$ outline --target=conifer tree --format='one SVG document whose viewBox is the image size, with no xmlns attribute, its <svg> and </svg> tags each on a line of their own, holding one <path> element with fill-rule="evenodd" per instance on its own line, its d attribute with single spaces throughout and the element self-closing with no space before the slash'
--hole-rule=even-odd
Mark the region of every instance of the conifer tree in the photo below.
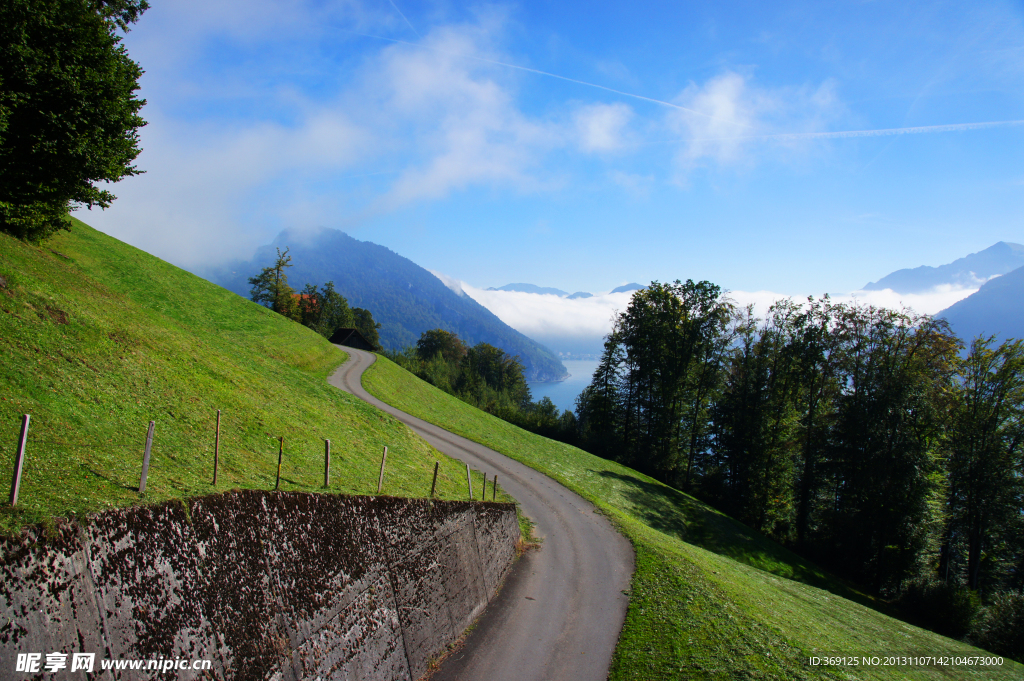
<svg viewBox="0 0 1024 681">
<path fill-rule="evenodd" d="M 297 321 L 300 321 L 300 312 L 294 291 L 288 284 L 288 279 L 285 270 L 291 266 L 291 258 L 288 254 L 288 248 L 282 253 L 278 247 L 277 257 L 273 265 L 263 269 L 259 275 L 249 278 L 248 282 L 252 285 L 250 293 L 252 301 L 263 305 L 284 316 Z"/>
</svg>

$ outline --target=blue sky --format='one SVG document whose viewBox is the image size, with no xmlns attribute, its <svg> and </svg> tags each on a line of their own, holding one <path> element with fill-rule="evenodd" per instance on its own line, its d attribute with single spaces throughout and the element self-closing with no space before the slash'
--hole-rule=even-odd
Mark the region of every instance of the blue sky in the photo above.
<svg viewBox="0 0 1024 681">
<path fill-rule="evenodd" d="M 332 227 L 388 247 L 415 262 L 481 289 L 516 282 L 599 292 L 629 281 L 708 279 L 735 291 L 771 291 L 796 296 L 853 290 L 898 268 L 945 263 L 1001 240 L 1024 241 L 1024 5 L 1008 2 L 541 3 L 493 4 L 375 0 L 344 2 L 188 0 L 157 0 L 125 40 L 128 51 L 145 69 L 142 174 L 113 187 L 120 199 L 106 212 L 81 212 L 78 217 L 119 238 L 188 268 L 248 255 L 284 228 Z"/>
</svg>

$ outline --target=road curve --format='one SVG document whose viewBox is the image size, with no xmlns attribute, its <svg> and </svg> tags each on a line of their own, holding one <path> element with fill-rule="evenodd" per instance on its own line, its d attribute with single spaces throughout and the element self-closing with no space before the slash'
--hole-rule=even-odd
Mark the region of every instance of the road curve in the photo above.
<svg viewBox="0 0 1024 681">
<path fill-rule="evenodd" d="M 629 601 L 623 592 L 628 589 L 634 562 L 633 548 L 590 503 L 547 476 L 483 446 L 393 408 L 367 393 L 361 385 L 361 375 L 377 358 L 371 353 L 343 346 L 350 359 L 328 378 L 329 383 L 395 416 L 440 451 L 499 478 L 499 484 L 519 502 L 524 513 L 536 523 L 536 535 L 544 540 L 539 550 L 528 552 L 516 563 L 498 597 L 491 602 L 461 650 L 449 657 L 432 677 L 432 681 L 464 680 L 512 681 L 551 680 L 580 681 L 605 680 Z"/>
</svg>

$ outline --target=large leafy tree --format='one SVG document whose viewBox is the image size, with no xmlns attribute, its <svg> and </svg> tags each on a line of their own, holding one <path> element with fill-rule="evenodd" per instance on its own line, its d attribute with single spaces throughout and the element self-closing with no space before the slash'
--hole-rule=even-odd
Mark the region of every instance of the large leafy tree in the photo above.
<svg viewBox="0 0 1024 681">
<path fill-rule="evenodd" d="M 468 350 L 465 361 L 468 375 L 471 379 L 478 379 L 488 388 L 499 394 L 505 394 L 516 408 L 524 405 L 530 401 L 530 391 L 525 379 L 523 367 L 518 358 L 510 355 L 503 350 L 485 343 L 480 343 Z"/>
<path fill-rule="evenodd" d="M 416 351 L 421 360 L 428 361 L 439 355 L 447 362 L 457 365 L 467 356 L 468 349 L 461 339 L 454 333 L 441 329 L 433 329 L 424 332 L 417 342 Z"/>
<path fill-rule="evenodd" d="M 119 37 L 148 7 L 146 0 L 0 0 L 0 143 L 0 229 L 21 238 L 38 241 L 68 227 L 67 214 L 78 205 L 108 207 L 116 196 L 93 183 L 113 182 L 141 172 L 132 163 L 140 152 L 138 130 L 145 122 L 138 113 L 145 102 L 135 96 L 142 70 L 128 55 Z"/>
<path fill-rule="evenodd" d="M 879 590 L 893 589 L 919 569 L 934 521 L 929 506 L 936 489 L 944 400 L 952 383 L 956 354 L 961 345 L 943 321 L 876 308 L 848 307 L 842 313 L 837 331 L 843 346 L 841 368 L 844 391 L 837 401 L 836 423 L 830 465 L 831 482 L 829 551 L 836 562 L 846 567 L 857 578 Z"/>
<path fill-rule="evenodd" d="M 618 315 L 594 383 L 582 399 L 580 419 L 589 434 L 606 429 L 598 412 L 613 409 L 617 414 L 611 418 L 617 431 L 614 446 L 618 459 L 664 481 L 688 485 L 699 455 L 706 450 L 711 430 L 710 406 L 720 381 L 719 366 L 728 343 L 727 330 L 734 310 L 716 284 L 689 281 L 666 284 L 655 282 L 634 295 L 626 311 Z"/>
<path fill-rule="evenodd" d="M 959 364 L 949 427 L 949 452 L 946 462 L 948 481 L 948 519 L 939 574 L 949 576 L 951 564 L 962 566 L 961 545 L 966 555 L 966 582 L 971 589 L 980 590 L 984 573 L 991 578 L 1018 569 L 1022 509 L 1022 441 L 1024 437 L 1024 341 L 1008 341 L 995 348 L 991 347 L 993 338 L 973 341 L 969 354 Z"/>
</svg>

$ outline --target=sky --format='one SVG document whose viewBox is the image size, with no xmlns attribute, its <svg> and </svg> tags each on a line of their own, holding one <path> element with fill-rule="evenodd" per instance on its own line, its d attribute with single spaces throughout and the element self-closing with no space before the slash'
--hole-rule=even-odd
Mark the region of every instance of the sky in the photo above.
<svg viewBox="0 0 1024 681">
<path fill-rule="evenodd" d="M 744 299 L 848 293 L 899 268 L 943 264 L 1001 241 L 1024 242 L 1024 5 L 1019 2 L 531 2 L 482 4 L 396 0 L 155 0 L 123 42 L 144 69 L 141 94 L 147 101 L 138 166 L 147 172 L 111 187 L 119 198 L 110 209 L 76 215 L 96 228 L 186 268 L 198 269 L 234 258 L 247 258 L 284 228 L 335 228 L 383 246 L 478 291 L 515 282 L 600 293 L 627 282 L 708 279 Z M 936 299 L 917 302 L 924 312 L 935 312 Z"/>
</svg>

